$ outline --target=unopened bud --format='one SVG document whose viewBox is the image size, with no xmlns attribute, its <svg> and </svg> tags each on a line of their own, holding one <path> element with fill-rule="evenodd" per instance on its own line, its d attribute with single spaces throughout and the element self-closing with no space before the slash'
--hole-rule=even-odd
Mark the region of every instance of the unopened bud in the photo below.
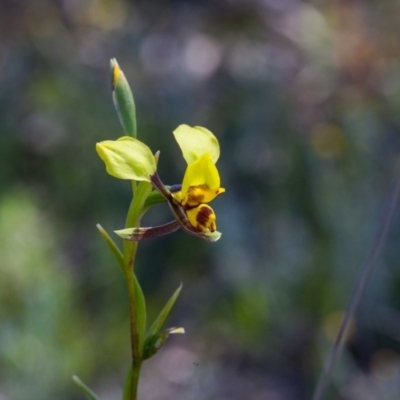
<svg viewBox="0 0 400 400">
<path fill-rule="evenodd" d="M 125 131 L 126 135 L 136 138 L 137 134 L 135 105 L 133 95 L 127 80 L 123 72 L 120 68 L 116 59 L 115 58 L 110 60 L 112 92 L 113 101 L 121 123 Z"/>
</svg>

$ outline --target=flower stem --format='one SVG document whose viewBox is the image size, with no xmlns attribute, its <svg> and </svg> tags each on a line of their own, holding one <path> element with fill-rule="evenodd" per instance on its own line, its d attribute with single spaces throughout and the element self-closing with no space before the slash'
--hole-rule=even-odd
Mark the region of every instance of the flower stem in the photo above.
<svg viewBox="0 0 400 400">
<path fill-rule="evenodd" d="M 142 361 L 137 362 L 139 363 L 134 363 L 132 367 L 132 371 L 130 383 L 131 387 L 131 395 L 130 400 L 137 400 L 138 385 L 140 374 L 141 369 Z"/>
<path fill-rule="evenodd" d="M 137 325 L 137 313 L 135 296 L 134 275 L 133 261 L 135 256 L 137 247 L 137 242 L 136 246 L 132 246 L 132 255 L 129 261 L 132 260 L 132 264 L 127 264 L 125 274 L 127 283 L 129 304 L 131 343 L 132 363 L 137 364 L 140 356 L 139 345 L 139 341 Z"/>
<path fill-rule="evenodd" d="M 142 362 L 142 356 L 143 332 L 141 327 L 145 325 L 145 304 L 143 308 L 138 308 L 138 298 L 142 295 L 140 287 L 136 280 L 134 269 L 138 243 L 134 242 L 124 241 L 123 247 L 124 271 L 127 285 L 129 306 L 130 332 L 131 344 L 132 364 L 131 371 L 129 375 L 129 391 L 129 400 L 137 400 L 137 394 L 138 384 Z M 136 187 L 133 185 L 134 196 L 129 207 L 126 223 L 126 228 L 133 227 L 139 227 L 140 223 L 140 219 L 143 213 L 145 202 L 152 188 L 152 186 L 146 182 L 142 182 Z"/>
</svg>

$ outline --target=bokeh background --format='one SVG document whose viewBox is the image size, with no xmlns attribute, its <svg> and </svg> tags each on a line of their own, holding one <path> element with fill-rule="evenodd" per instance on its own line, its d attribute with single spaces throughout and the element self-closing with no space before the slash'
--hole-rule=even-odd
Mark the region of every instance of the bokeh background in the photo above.
<svg viewBox="0 0 400 400">
<path fill-rule="evenodd" d="M 180 183 L 185 165 L 171 132 L 181 123 L 206 126 L 219 138 L 222 150 L 219 167 L 226 193 L 213 202 L 222 239 L 213 246 L 180 232 L 139 245 L 137 272 L 147 298 L 150 319 L 182 281 L 184 290 L 167 325 L 186 327 L 186 335 L 171 337 L 163 349 L 145 365 L 140 390 L 142 399 L 309 400 L 361 265 L 371 245 L 395 168 L 400 148 L 400 3 L 396 0 L 365 1 L 349 0 L 222 0 L 213 2 L 181 0 L 132 1 L 118 0 L 0 0 L 0 400 L 83 399 L 70 377 L 77 374 L 104 399 L 119 399 L 129 360 L 129 333 L 126 292 L 122 276 L 94 226 L 99 222 L 109 231 L 122 228 L 130 197 L 129 184 L 109 177 L 94 150 L 94 143 L 123 135 L 111 99 L 109 59 L 116 56 L 135 94 L 140 139 L 161 153 L 159 171 L 164 183 Z M 396 216 L 381 258 L 353 323 L 342 358 L 337 364 L 326 399 L 400 399 L 400 220 Z M 167 205 L 153 208 L 144 219 L 144 225 L 160 224 L 172 219 Z"/>
</svg>

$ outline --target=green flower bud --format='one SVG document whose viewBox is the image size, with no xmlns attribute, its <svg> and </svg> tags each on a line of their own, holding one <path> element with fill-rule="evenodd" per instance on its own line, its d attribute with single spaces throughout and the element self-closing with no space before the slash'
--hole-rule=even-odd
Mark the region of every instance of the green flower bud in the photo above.
<svg viewBox="0 0 400 400">
<path fill-rule="evenodd" d="M 112 92 L 113 101 L 121 123 L 127 135 L 136 138 L 137 136 L 136 115 L 134 99 L 129 85 L 123 72 L 119 67 L 118 63 L 115 58 L 110 60 L 110 64 L 112 77 L 112 86 L 113 94 Z"/>
</svg>

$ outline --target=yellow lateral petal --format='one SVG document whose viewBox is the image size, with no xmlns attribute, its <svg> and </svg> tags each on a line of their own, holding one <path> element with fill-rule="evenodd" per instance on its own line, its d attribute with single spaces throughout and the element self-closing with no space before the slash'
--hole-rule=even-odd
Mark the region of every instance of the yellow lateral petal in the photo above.
<svg viewBox="0 0 400 400">
<path fill-rule="evenodd" d="M 211 155 L 211 161 L 215 164 L 219 158 L 220 152 L 219 144 L 217 138 L 206 128 L 197 126 L 193 127 L 184 124 L 177 127 L 173 133 L 177 142 L 181 149 L 185 160 L 189 164 L 193 163 L 207 153 Z"/>
<path fill-rule="evenodd" d="M 115 141 L 103 141 L 96 144 L 97 153 L 104 162 L 108 173 L 113 176 L 120 179 L 125 179 L 141 181 L 150 181 L 150 176 L 156 172 L 156 163 L 153 155 L 150 149 L 143 143 L 138 140 L 131 137 L 122 137 Z"/>
<path fill-rule="evenodd" d="M 225 192 L 224 188 L 209 189 L 206 185 L 201 185 L 197 186 L 191 186 L 185 195 L 180 198 L 175 197 L 177 201 L 178 201 L 184 206 L 192 207 L 197 205 L 201 203 L 206 203 L 210 202 L 217 196 Z"/>
</svg>

